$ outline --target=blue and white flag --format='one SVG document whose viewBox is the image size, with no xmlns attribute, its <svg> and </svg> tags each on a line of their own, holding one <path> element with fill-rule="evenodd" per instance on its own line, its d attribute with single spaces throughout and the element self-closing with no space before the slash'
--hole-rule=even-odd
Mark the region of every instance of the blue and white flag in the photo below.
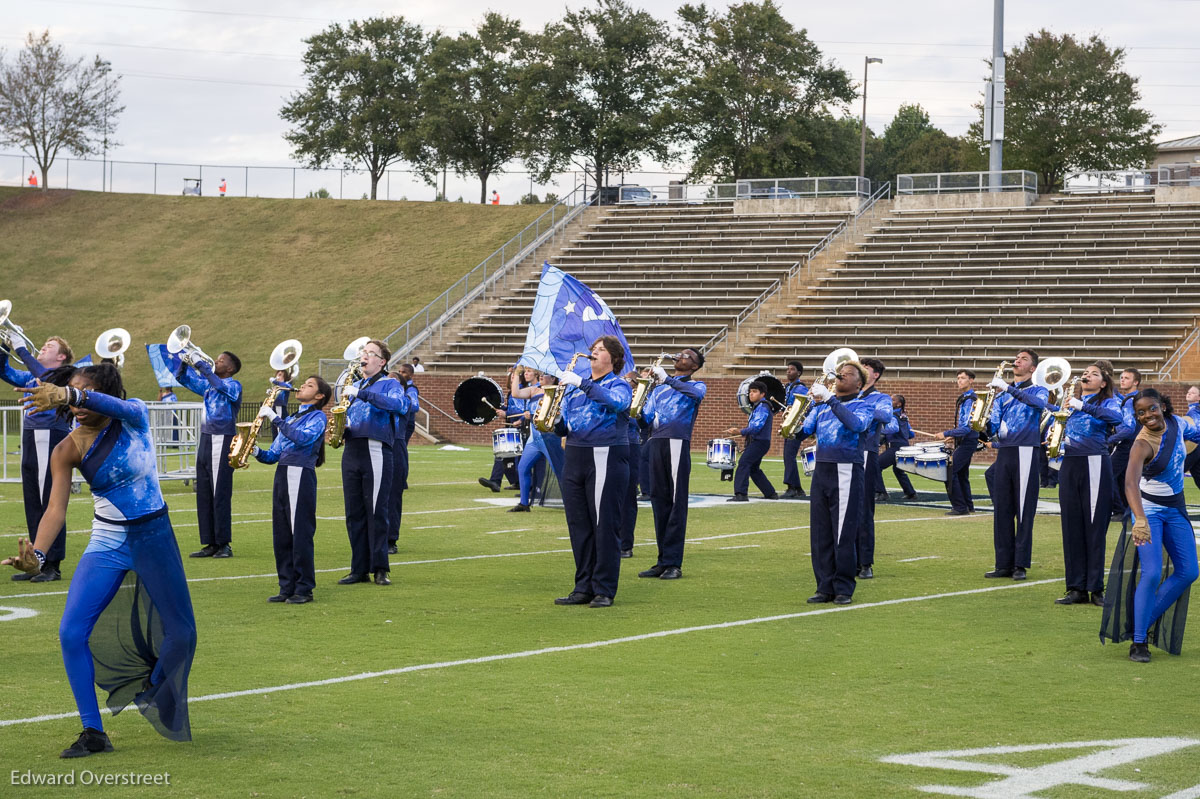
<svg viewBox="0 0 1200 799">
<path fill-rule="evenodd" d="M 590 288 L 567 273 L 545 262 L 543 268 L 524 348 L 517 365 L 530 366 L 545 373 L 555 374 L 566 367 L 572 356 L 579 352 L 590 354 L 591 345 L 599 336 L 612 335 L 618 338 L 625 350 L 624 373 L 635 369 L 632 355 L 619 323 L 606 303 Z M 589 361 L 580 358 L 573 370 L 584 376 L 590 375 Z"/>
<path fill-rule="evenodd" d="M 82 368 L 93 365 L 93 360 L 90 354 L 88 354 L 83 357 L 72 364 L 75 368 Z"/>
<path fill-rule="evenodd" d="M 182 362 L 176 356 L 170 353 L 165 344 L 146 344 L 146 350 L 159 387 L 172 387 L 182 385 L 175 379 L 174 374 Z"/>
</svg>

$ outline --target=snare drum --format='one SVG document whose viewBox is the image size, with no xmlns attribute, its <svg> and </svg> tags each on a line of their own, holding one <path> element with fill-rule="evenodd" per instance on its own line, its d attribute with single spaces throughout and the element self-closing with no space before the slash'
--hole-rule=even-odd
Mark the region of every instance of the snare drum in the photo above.
<svg viewBox="0 0 1200 799">
<path fill-rule="evenodd" d="M 731 470 L 735 468 L 736 447 L 732 439 L 713 439 L 708 442 L 707 455 L 707 467 L 718 470 Z"/>
<path fill-rule="evenodd" d="M 803 467 L 805 476 L 811 475 L 815 472 L 816 464 L 816 446 L 811 446 L 803 449 Z"/>
<path fill-rule="evenodd" d="M 925 450 L 920 446 L 907 446 L 897 449 L 895 467 L 902 471 L 915 474 L 917 473 L 916 459 L 918 455 L 924 454 Z"/>
<path fill-rule="evenodd" d="M 493 453 L 495 458 L 506 459 L 519 458 L 523 451 L 523 444 L 519 430 L 515 428 L 503 428 L 493 431 Z"/>
<path fill-rule="evenodd" d="M 943 483 L 948 479 L 949 465 L 949 456 L 944 452 L 927 452 L 916 456 L 916 474 Z"/>
</svg>

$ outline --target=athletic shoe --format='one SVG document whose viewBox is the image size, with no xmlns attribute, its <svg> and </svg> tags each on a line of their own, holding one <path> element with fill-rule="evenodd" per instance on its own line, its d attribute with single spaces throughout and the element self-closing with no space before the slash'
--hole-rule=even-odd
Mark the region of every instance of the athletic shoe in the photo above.
<svg viewBox="0 0 1200 799">
<path fill-rule="evenodd" d="M 1150 662 L 1151 657 L 1147 643 L 1131 643 L 1129 655 L 1129 659 L 1135 662 L 1146 663 Z"/>
<path fill-rule="evenodd" d="M 30 578 L 30 583 L 39 583 L 61 580 L 61 575 L 58 569 L 50 567 L 51 568 L 45 568 L 38 574 Z"/>
<path fill-rule="evenodd" d="M 218 550 L 216 546 L 212 544 L 205 545 L 198 551 L 190 553 L 189 557 L 196 558 L 213 557 Z"/>
<path fill-rule="evenodd" d="M 216 550 L 212 556 L 215 559 L 220 559 L 231 558 L 233 555 L 231 545 L 227 543 Z"/>
<path fill-rule="evenodd" d="M 71 746 L 60 753 L 60 758 L 75 758 L 88 756 L 92 754 L 110 752 L 114 751 L 113 745 L 104 731 L 91 728 L 85 728 L 77 739 Z"/>
</svg>

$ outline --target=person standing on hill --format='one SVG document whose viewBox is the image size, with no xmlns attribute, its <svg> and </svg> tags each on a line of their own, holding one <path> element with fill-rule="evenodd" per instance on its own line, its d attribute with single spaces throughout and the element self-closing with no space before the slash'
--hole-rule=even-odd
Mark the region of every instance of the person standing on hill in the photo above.
<svg viewBox="0 0 1200 799">
<path fill-rule="evenodd" d="M 500 198 L 497 190 L 493 190 L 491 200 L 491 204 L 495 206 L 500 204 Z"/>
</svg>

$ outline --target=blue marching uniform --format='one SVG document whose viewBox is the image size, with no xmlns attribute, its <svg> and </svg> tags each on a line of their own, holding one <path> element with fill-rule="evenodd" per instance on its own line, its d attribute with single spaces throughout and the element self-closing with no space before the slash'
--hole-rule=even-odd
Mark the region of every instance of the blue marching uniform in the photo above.
<svg viewBox="0 0 1200 799">
<path fill-rule="evenodd" d="M 399 534 L 402 523 L 403 501 L 403 492 L 408 489 L 409 463 L 409 443 L 415 431 L 415 420 L 419 405 L 419 393 L 413 381 L 407 381 L 404 389 L 408 402 L 408 410 L 406 414 L 397 417 L 397 428 L 393 446 L 393 465 L 392 488 L 389 512 L 389 531 L 388 536 L 389 552 L 398 545 Z"/>
<path fill-rule="evenodd" d="M 396 417 L 402 417 L 408 412 L 409 400 L 400 382 L 380 372 L 371 378 L 365 378 L 353 383 L 359 390 L 346 411 L 345 446 L 341 464 L 348 539 L 351 547 L 351 573 L 361 577 L 374 572 L 389 570 L 388 554 L 389 518 L 393 478 L 394 448 L 398 434 L 403 445 L 402 425 L 398 424 Z"/>
<path fill-rule="evenodd" d="M 1126 395 L 1115 394 L 1121 407 L 1121 422 L 1109 436 L 1107 442 L 1111 455 L 1111 463 L 1114 475 L 1113 514 L 1123 516 L 1128 508 L 1124 492 L 1124 477 L 1133 441 L 1140 428 L 1134 417 L 1133 401 L 1136 391 Z"/>
<path fill-rule="evenodd" d="M 690 443 L 699 407 L 707 392 L 706 383 L 687 377 L 671 376 L 653 389 L 643 409 L 643 419 L 651 431 L 646 446 L 649 464 L 649 488 L 658 552 L 657 566 L 681 568 L 686 536 L 691 466 Z"/>
<path fill-rule="evenodd" d="M 1184 465 L 1184 469 L 1193 479 L 1198 488 L 1200 488 L 1200 447 L 1197 447 L 1187 454 Z M 1196 426 L 1200 427 L 1200 403 L 1189 403 L 1186 418 L 1190 420 Z"/>
<path fill-rule="evenodd" d="M 896 467 L 896 461 L 898 449 L 910 445 L 911 440 L 915 437 L 906 414 L 902 409 L 894 409 L 894 413 L 897 429 L 886 434 L 887 451 L 879 456 L 879 467 L 881 471 L 890 467 L 905 497 L 913 498 L 916 494 L 908 474 Z"/>
<path fill-rule="evenodd" d="M 236 432 L 236 423 L 242 400 L 242 384 L 233 378 L 222 379 L 216 376 L 206 362 L 200 362 L 190 369 L 185 363 L 180 366 L 175 376 L 185 388 L 203 397 L 204 411 L 200 440 L 196 455 L 196 486 L 197 518 L 201 544 L 208 547 L 220 548 L 231 543 L 231 505 L 233 470 L 228 461 L 228 452 L 232 437 Z"/>
<path fill-rule="evenodd" d="M 1032 554 L 1032 535 L 1037 503 L 1039 484 L 1035 450 L 1041 445 L 1040 426 L 1041 413 L 1047 406 L 1048 390 L 1034 385 L 1030 379 L 1011 386 L 994 400 L 989 423 L 992 441 L 997 453 L 992 470 L 993 527 L 996 570 L 1003 572 L 1029 568 Z"/>
<path fill-rule="evenodd" d="M 874 521 L 876 491 L 884 492 L 878 451 L 882 435 L 898 431 L 897 422 L 893 414 L 890 395 L 880 392 L 873 386 L 860 393 L 860 400 L 872 409 L 872 422 L 865 433 L 863 441 L 864 485 L 863 509 L 860 515 L 857 540 L 859 567 L 873 566 L 875 546 L 875 528 Z"/>
<path fill-rule="evenodd" d="M 502 479 L 507 479 L 510 486 L 519 486 L 518 459 L 514 458 L 495 458 L 489 480 L 493 483 L 500 486 Z M 504 414 L 506 421 L 510 420 L 520 428 L 519 418 L 523 421 L 523 414 L 528 410 L 532 411 L 523 400 L 509 396 L 505 404 Z M 522 440 L 524 441 L 528 435 L 528 431 L 522 428 Z"/>
<path fill-rule="evenodd" d="M 49 499 L 51 487 L 49 464 L 50 456 L 54 449 L 68 434 L 71 428 L 70 416 L 59 416 L 55 410 L 40 412 L 27 410 L 23 417 L 20 466 L 25 517 L 30 542 L 34 539 Z M 23 347 L 17 347 L 16 352 L 30 371 L 25 371 L 12 367 L 7 353 L 0 352 L 0 379 L 18 388 L 31 387 L 47 370 Z M 45 570 L 59 570 L 66 553 L 65 523 L 46 555 Z M 24 573 L 18 573 L 13 579 L 29 579 Z"/>
<path fill-rule="evenodd" d="M 834 396 L 812 409 L 801 428 L 805 435 L 816 435 L 815 467 L 810 487 L 810 543 L 812 564 L 818 593 L 832 597 L 853 595 L 858 564 L 857 547 L 858 518 L 863 509 L 863 492 L 869 489 L 864 480 L 863 439 L 874 418 L 874 407 L 856 397 L 844 402 Z"/>
<path fill-rule="evenodd" d="M 971 461 L 978 446 L 979 433 L 970 427 L 969 422 L 974 404 L 978 399 L 974 389 L 969 388 L 957 398 L 955 414 L 955 427 L 943 432 L 943 437 L 955 439 L 955 445 L 951 456 L 947 484 L 947 491 L 952 511 L 960 514 L 974 512 L 973 497 L 969 479 Z"/>
<path fill-rule="evenodd" d="M 566 427 L 564 467 L 561 484 L 567 524 L 576 566 L 574 593 L 614 598 L 618 588 L 620 567 L 620 515 L 629 477 L 628 412 L 633 392 L 626 382 L 610 372 L 597 381 L 585 376 L 580 387 L 566 386 L 562 407 L 563 421 Z"/>
<path fill-rule="evenodd" d="M 784 470 L 783 481 L 788 489 L 794 490 L 801 496 L 806 495 L 800 481 L 801 474 L 797 464 L 797 459 L 801 449 L 802 438 L 798 432 L 783 442 L 783 458 Z M 786 386 L 784 408 L 790 408 L 795 397 L 807 395 L 808 389 L 799 379 Z"/>
<path fill-rule="evenodd" d="M 263 464 L 278 464 L 274 477 L 272 517 L 273 543 L 280 593 L 285 598 L 294 595 L 311 596 L 315 585 L 314 540 L 316 525 L 316 463 L 322 447 L 328 422 L 324 412 L 306 404 L 294 415 L 286 418 L 278 417 L 271 422 L 276 434 L 269 450 L 257 448 L 255 458 Z"/>
<path fill-rule="evenodd" d="M 1114 397 L 1098 402 L 1096 393 L 1081 397 L 1084 405 L 1069 416 L 1065 424 L 1062 453 L 1063 459 L 1059 472 L 1059 491 L 1066 585 L 1068 590 L 1089 591 L 1097 595 L 1103 591 L 1107 527 L 1111 517 L 1113 477 L 1111 463 L 1106 443 L 1109 427 L 1121 422 L 1120 404 Z M 1048 410 L 1057 411 L 1058 407 L 1050 404 Z"/>
<path fill-rule="evenodd" d="M 173 740 L 191 740 L 187 696 L 188 677 L 196 645 L 196 627 L 182 561 L 158 482 L 154 442 L 149 429 L 149 414 L 142 400 L 125 400 L 90 391 L 82 407 L 112 419 L 102 429 L 79 427 L 69 437 L 83 457 L 79 469 L 91 487 L 95 512 L 92 534 L 69 589 L 59 632 L 65 668 L 85 728 L 103 730 L 94 684 L 108 691 L 107 707 L 115 714 L 132 701 L 160 734 Z M 119 591 L 129 574 L 133 591 Z"/>
<path fill-rule="evenodd" d="M 773 415 L 768 399 L 764 396 L 753 408 L 746 426 L 739 431 L 745 438 L 745 448 L 738 462 L 734 477 L 734 495 L 746 495 L 751 479 L 766 498 L 776 498 L 776 490 L 761 468 L 761 462 L 769 450 L 771 442 Z"/>
<path fill-rule="evenodd" d="M 635 533 L 638 514 L 638 482 L 636 478 L 636 464 L 640 463 L 641 455 L 640 432 L 637 421 L 631 418 L 628 422 L 627 438 L 629 449 L 630 474 L 625 494 L 622 500 L 621 520 L 619 532 L 620 546 L 622 553 L 631 551 L 635 542 Z"/>
</svg>

